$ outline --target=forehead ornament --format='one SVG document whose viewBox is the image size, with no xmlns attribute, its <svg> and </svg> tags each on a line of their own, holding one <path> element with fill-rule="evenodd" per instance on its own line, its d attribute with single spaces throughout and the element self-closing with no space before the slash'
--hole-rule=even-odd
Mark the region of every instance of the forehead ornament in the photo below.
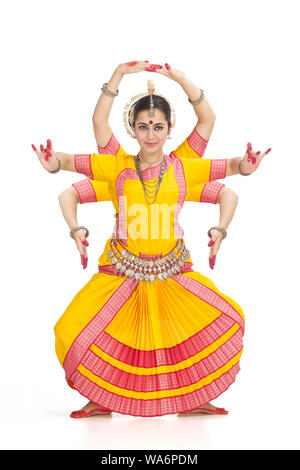
<svg viewBox="0 0 300 470">
<path fill-rule="evenodd" d="M 153 117 L 155 113 L 154 110 L 153 96 L 151 95 L 159 96 L 163 98 L 167 101 L 170 106 L 171 110 L 171 126 L 170 131 L 174 128 L 176 120 L 176 116 L 174 108 L 170 102 L 165 96 L 161 94 L 155 93 L 155 86 L 153 80 L 148 80 L 147 82 L 148 88 L 148 92 L 139 94 L 132 97 L 129 102 L 125 105 L 123 113 L 123 120 L 125 128 L 127 132 L 132 138 L 136 138 L 134 130 L 133 125 L 134 106 L 139 99 L 145 96 L 150 95 L 150 108 L 148 112 L 149 117 Z M 149 124 L 151 124 L 154 122 L 150 119 Z"/>
</svg>

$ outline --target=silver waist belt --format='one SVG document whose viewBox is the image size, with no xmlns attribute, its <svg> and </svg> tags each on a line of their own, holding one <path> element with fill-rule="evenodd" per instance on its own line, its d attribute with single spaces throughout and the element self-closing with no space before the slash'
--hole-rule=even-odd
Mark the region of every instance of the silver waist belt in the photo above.
<svg viewBox="0 0 300 470">
<path fill-rule="evenodd" d="M 143 280 L 152 282 L 158 279 L 162 281 L 177 274 L 183 270 L 186 262 L 190 255 L 190 252 L 186 249 L 183 239 L 179 240 L 176 245 L 167 255 L 159 257 L 152 256 L 153 260 L 146 259 L 135 255 L 126 249 L 118 250 L 116 238 L 111 240 L 111 250 L 107 252 L 108 260 L 116 269 L 118 275 L 123 276 L 127 276 L 130 278 L 134 278 L 139 282 Z M 152 257 L 146 255 L 148 259 Z"/>
</svg>

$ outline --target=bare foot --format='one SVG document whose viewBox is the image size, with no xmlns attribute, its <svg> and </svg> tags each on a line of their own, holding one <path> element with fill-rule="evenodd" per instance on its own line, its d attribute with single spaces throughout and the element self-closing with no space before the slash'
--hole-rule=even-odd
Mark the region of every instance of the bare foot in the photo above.
<svg viewBox="0 0 300 470">
<path fill-rule="evenodd" d="M 91 401 L 89 401 L 84 407 L 80 409 L 80 411 L 84 411 L 88 412 L 91 411 L 96 408 L 99 409 L 103 409 L 103 411 L 111 411 L 106 408 Z"/>
<path fill-rule="evenodd" d="M 92 402 L 93 401 L 89 401 L 84 407 L 79 410 L 75 411 L 72 412 L 70 416 L 76 418 L 80 418 L 89 416 L 92 414 L 103 414 L 107 415 L 112 413 L 112 411 L 102 406 Z M 93 410 L 95 410 L 95 413 L 93 413 Z"/>
<path fill-rule="evenodd" d="M 209 403 L 206 404 L 198 408 L 189 411 L 178 413 L 181 414 L 199 413 L 212 414 L 221 414 L 223 415 L 228 414 L 228 410 L 227 412 L 224 408 L 219 408 Z"/>
</svg>

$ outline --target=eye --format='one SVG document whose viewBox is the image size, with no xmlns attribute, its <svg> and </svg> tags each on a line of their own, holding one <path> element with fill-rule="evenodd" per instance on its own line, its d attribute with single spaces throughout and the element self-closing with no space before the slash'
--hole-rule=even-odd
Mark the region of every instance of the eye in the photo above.
<svg viewBox="0 0 300 470">
<path fill-rule="evenodd" d="M 145 130 L 146 128 L 146 131 L 148 127 L 144 125 L 140 125 L 139 128 L 141 130 Z M 163 130 L 163 126 L 157 126 L 154 128 L 157 132 L 157 130 L 161 131 L 159 130 Z"/>
</svg>

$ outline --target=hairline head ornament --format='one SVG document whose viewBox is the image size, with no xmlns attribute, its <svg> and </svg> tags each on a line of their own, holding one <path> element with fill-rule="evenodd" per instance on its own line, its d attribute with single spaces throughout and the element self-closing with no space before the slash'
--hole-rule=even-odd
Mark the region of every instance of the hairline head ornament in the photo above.
<svg viewBox="0 0 300 470">
<path fill-rule="evenodd" d="M 171 109 L 171 124 L 170 131 L 175 127 L 176 119 L 176 114 L 174 109 L 172 105 L 168 99 L 164 95 L 155 93 L 155 86 L 153 80 L 148 80 L 147 82 L 148 88 L 148 92 L 138 94 L 132 97 L 129 102 L 125 105 L 123 113 L 123 118 L 124 126 L 127 132 L 132 138 L 136 138 L 134 130 L 132 126 L 133 120 L 134 111 L 134 107 L 137 101 L 143 97 L 150 95 L 150 108 L 148 114 L 151 118 L 155 115 L 153 99 L 152 95 L 154 94 L 163 98 L 167 101 Z"/>
</svg>

